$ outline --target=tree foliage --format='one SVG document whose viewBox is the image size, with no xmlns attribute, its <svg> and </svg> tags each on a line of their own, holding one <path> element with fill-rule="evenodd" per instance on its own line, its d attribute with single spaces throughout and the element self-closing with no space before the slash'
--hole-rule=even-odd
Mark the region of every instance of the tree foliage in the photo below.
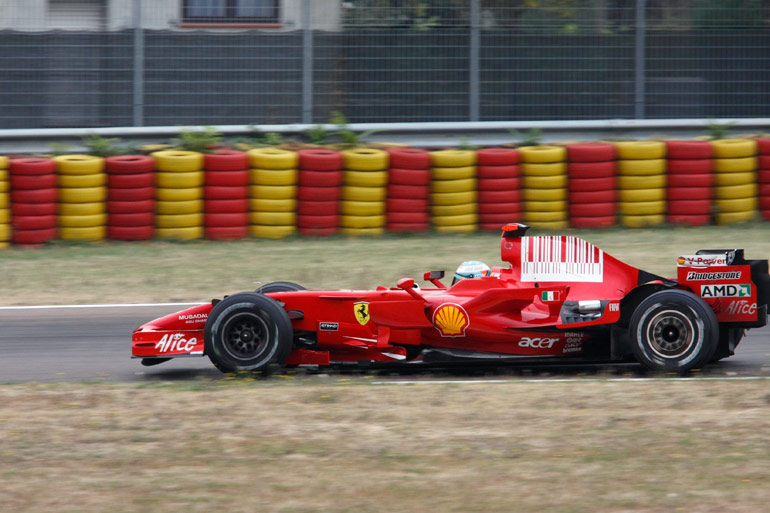
<svg viewBox="0 0 770 513">
<path fill-rule="evenodd" d="M 555 33 L 620 33 L 635 30 L 637 1 L 621 0 L 479 0 L 481 14 L 480 25 L 482 29 L 537 31 Z M 757 29 L 770 27 L 770 0 L 646 0 L 646 26 L 653 30 L 726 29 Z M 470 0 L 353 0 L 346 3 L 345 23 L 348 28 L 397 28 L 419 30 L 466 28 L 471 24 Z"/>
</svg>

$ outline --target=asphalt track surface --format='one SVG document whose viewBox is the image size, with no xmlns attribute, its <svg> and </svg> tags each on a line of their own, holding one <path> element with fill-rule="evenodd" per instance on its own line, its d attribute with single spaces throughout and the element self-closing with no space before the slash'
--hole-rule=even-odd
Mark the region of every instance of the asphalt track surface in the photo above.
<svg viewBox="0 0 770 513">
<path fill-rule="evenodd" d="M 145 367 L 130 355 L 132 330 L 147 321 L 184 308 L 178 305 L 155 305 L 151 306 L 117 306 L 62 308 L 37 307 L 30 309 L 0 308 L 0 383 L 103 382 L 150 382 L 224 378 L 205 357 L 180 358 L 152 367 Z M 734 356 L 709 366 L 702 374 L 715 377 L 770 377 L 770 326 L 750 331 L 740 344 Z M 548 379 L 600 374 L 645 375 L 637 365 L 582 365 L 532 366 L 518 364 L 502 368 L 460 371 L 462 376 L 474 379 L 484 376 L 522 376 Z M 409 373 L 408 379 L 450 379 L 458 374 L 447 376 L 446 371 L 415 370 Z M 377 371 L 379 377 L 396 381 L 406 376 Z"/>
</svg>

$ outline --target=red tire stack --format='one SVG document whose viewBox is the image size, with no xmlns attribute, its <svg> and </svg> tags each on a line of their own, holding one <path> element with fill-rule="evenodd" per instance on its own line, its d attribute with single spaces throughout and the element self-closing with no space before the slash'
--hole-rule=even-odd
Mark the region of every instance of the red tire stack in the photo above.
<svg viewBox="0 0 770 513">
<path fill-rule="evenodd" d="M 339 152 L 325 149 L 305 149 L 299 151 L 299 184 L 297 194 L 298 199 L 297 210 L 297 225 L 299 233 L 303 235 L 320 236 L 325 236 L 337 233 L 339 229 L 339 208 L 341 189 L 343 178 L 343 157 Z"/>
<path fill-rule="evenodd" d="M 144 155 L 124 155 L 105 158 L 105 166 L 108 176 L 108 200 L 107 204 L 108 220 L 107 235 L 109 239 L 126 241 L 149 240 L 153 237 L 155 226 L 155 210 L 154 161 L 151 157 Z"/>
<path fill-rule="evenodd" d="M 613 144 L 605 143 L 582 143 L 567 145 L 568 173 L 568 194 L 570 225 L 575 228 L 604 228 L 616 225 L 617 200 L 616 178 L 617 174 L 616 149 Z"/>
<path fill-rule="evenodd" d="M 489 231 L 499 231 L 503 225 L 522 220 L 523 215 L 521 185 L 521 176 L 519 163 L 520 157 L 518 150 L 510 148 L 485 148 L 477 151 L 477 176 L 479 229 Z"/>
<path fill-rule="evenodd" d="M 760 214 L 763 220 L 770 221 L 770 138 L 762 138 L 757 139 L 758 155 L 758 169 L 757 173 L 758 189 L 758 199 Z"/>
<path fill-rule="evenodd" d="M 245 152 L 233 150 L 219 150 L 214 153 L 204 154 L 204 173 L 205 177 L 204 196 L 204 230 L 205 238 L 212 240 L 244 239 L 249 235 L 249 157 Z"/>
<path fill-rule="evenodd" d="M 10 246 L 11 242 L 11 215 L 9 193 L 10 188 L 8 167 L 9 163 L 9 158 L 0 154 L 0 248 L 4 248 Z"/>
<path fill-rule="evenodd" d="M 673 225 L 700 226 L 711 224 L 712 219 L 712 200 L 714 180 L 713 167 L 713 147 L 708 141 L 666 140 L 667 150 L 668 185 L 667 190 L 667 221 Z"/>
<path fill-rule="evenodd" d="M 45 158 L 21 158 L 11 159 L 9 168 L 10 176 L 12 225 L 12 242 L 17 245 L 38 245 L 56 239 L 58 234 L 57 225 L 58 199 L 57 176 L 56 172 L 57 166 L 55 161 Z"/>
<path fill-rule="evenodd" d="M 401 147 L 386 148 L 389 155 L 389 162 L 386 215 L 386 227 L 389 232 L 424 232 L 430 228 L 430 218 L 429 214 L 430 200 L 431 158 L 430 153 L 422 149 Z"/>
</svg>

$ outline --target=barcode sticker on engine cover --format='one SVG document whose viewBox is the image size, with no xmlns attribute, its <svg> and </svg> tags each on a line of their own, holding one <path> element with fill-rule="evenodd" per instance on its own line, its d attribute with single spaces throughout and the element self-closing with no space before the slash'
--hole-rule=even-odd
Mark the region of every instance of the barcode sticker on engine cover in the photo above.
<svg viewBox="0 0 770 513">
<path fill-rule="evenodd" d="M 581 239 L 570 236 L 537 236 L 535 237 L 524 237 L 521 244 L 521 280 L 527 282 L 603 282 L 603 251 L 591 244 Z"/>
</svg>

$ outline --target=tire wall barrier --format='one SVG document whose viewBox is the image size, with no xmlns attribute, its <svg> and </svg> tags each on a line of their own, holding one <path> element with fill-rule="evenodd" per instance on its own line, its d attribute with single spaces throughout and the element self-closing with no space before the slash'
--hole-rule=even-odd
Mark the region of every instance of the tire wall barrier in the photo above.
<svg viewBox="0 0 770 513">
<path fill-rule="evenodd" d="M 301 235 L 318 236 L 326 236 L 338 233 L 339 229 L 339 218 L 341 187 L 343 180 L 343 156 L 338 152 L 326 149 L 305 149 L 298 152 L 299 162 L 299 168 L 297 196 L 297 222 L 298 230 Z"/>
<path fill-rule="evenodd" d="M 268 147 L 249 150 L 248 154 L 250 166 L 250 193 L 249 197 L 250 209 L 250 235 L 260 238 L 279 239 L 293 234 L 297 231 L 296 220 L 296 202 L 298 182 L 298 170 L 299 158 L 296 152 L 275 148 Z"/>
<path fill-rule="evenodd" d="M 155 236 L 160 239 L 175 240 L 193 240 L 202 238 L 204 234 L 204 208 L 203 189 L 205 178 L 203 169 L 204 157 L 201 153 L 177 150 L 162 150 L 151 154 L 155 161 L 155 221 L 156 225 Z"/>
<path fill-rule="evenodd" d="M 63 240 L 86 241 L 92 242 L 104 240 L 107 234 L 107 218 L 106 205 L 108 189 L 104 158 L 87 155 L 64 155 L 53 158 L 57 165 L 59 194 L 58 216 L 59 238 Z"/>
<path fill-rule="evenodd" d="M 476 152 L 467 150 L 454 150 L 450 149 L 431 152 L 431 180 L 430 189 L 431 219 L 434 230 L 443 233 L 463 233 L 472 232 L 477 229 L 478 221 L 477 199 L 478 195 L 477 181 Z"/>
<path fill-rule="evenodd" d="M 340 206 L 340 225 L 342 233 L 348 235 L 379 235 L 385 232 L 386 218 L 386 203 L 388 179 L 388 154 L 385 150 L 366 148 L 355 148 L 342 151 L 344 168 L 342 192 Z"/>
<path fill-rule="evenodd" d="M 766 221 L 770 221 L 770 138 L 757 139 L 758 159 L 757 183 L 758 187 L 758 206 L 760 210 L 761 218 Z"/>
<path fill-rule="evenodd" d="M 665 199 L 667 178 L 666 174 L 667 164 L 665 159 L 666 151 L 666 143 L 659 141 L 630 141 L 616 143 L 618 174 L 619 197 L 618 210 L 621 225 L 634 228 L 659 225 L 665 221 L 666 205 Z"/>
<path fill-rule="evenodd" d="M 617 213 L 617 167 L 615 146 L 608 143 L 586 143 L 567 145 L 568 197 L 570 226 L 577 228 L 603 228 L 616 225 Z"/>
<path fill-rule="evenodd" d="M 756 141 L 743 139 L 724 139 L 712 142 L 714 153 L 714 200 L 715 222 L 719 224 L 731 224 L 750 221 L 756 216 L 758 207 L 757 166 L 758 162 Z"/>
<path fill-rule="evenodd" d="M 0 156 L 0 249 L 10 246 L 11 241 L 11 220 L 10 197 L 9 170 L 8 172 L 9 160 L 6 156 Z"/>
<path fill-rule="evenodd" d="M 713 187 L 714 179 L 713 146 L 707 141 L 666 141 L 668 161 L 668 180 L 666 196 L 668 202 L 667 217 L 668 222 L 674 225 L 699 226 L 710 224 L 713 210 Z"/>
<path fill-rule="evenodd" d="M 498 232 L 502 226 L 514 219 L 522 219 L 523 213 L 523 197 L 520 158 L 520 152 L 516 149 L 500 148 L 489 148 L 476 151 L 477 159 L 478 209 L 479 230 Z"/>
<path fill-rule="evenodd" d="M 666 223 L 685 226 L 724 225 L 770 219 L 770 138 L 703 141 L 650 141 L 600 142 L 473 150 L 445 149 L 433 151 L 406 147 L 334 149 L 312 148 L 293 151 L 270 147 L 241 151 L 220 149 L 208 154 L 178 150 L 164 150 L 145 155 L 128 155 L 104 158 L 88 155 L 66 155 L 50 158 L 0 156 L 0 247 L 38 245 L 57 239 L 92 242 L 104 240 L 224 240 L 251 237 L 277 239 L 298 233 L 303 236 L 354 235 L 434 231 L 448 233 L 499 230 L 505 223 L 521 221 L 541 229 L 628 227 L 647 227 Z"/>
<path fill-rule="evenodd" d="M 242 239 L 248 237 L 250 225 L 250 212 L 249 187 L 251 182 L 250 159 L 246 152 L 231 150 L 219 150 L 212 153 L 204 155 L 204 235 L 206 239 L 215 240 L 225 240 Z"/>
<path fill-rule="evenodd" d="M 394 147 L 387 149 L 389 165 L 386 201 L 386 231 L 397 233 L 410 232 L 418 233 L 428 231 L 430 227 L 430 208 L 431 154 L 423 149 Z"/>
<path fill-rule="evenodd" d="M 10 159 L 8 171 L 10 187 L 11 227 L 11 241 L 17 245 L 32 245 L 41 244 L 58 238 L 57 220 L 59 196 L 59 189 L 57 183 L 57 163 L 51 159 L 37 158 Z"/>
<path fill-rule="evenodd" d="M 152 239 L 155 233 L 155 161 L 152 157 L 143 155 L 111 156 L 105 159 L 105 167 L 107 174 L 108 193 L 107 208 L 108 218 L 107 235 L 109 239 L 128 241 Z"/>
<path fill-rule="evenodd" d="M 525 222 L 533 227 L 552 230 L 560 230 L 568 227 L 568 208 L 567 193 L 568 189 L 567 158 L 567 151 L 565 147 L 540 145 L 520 148 L 522 163 L 524 209 Z"/>
</svg>

